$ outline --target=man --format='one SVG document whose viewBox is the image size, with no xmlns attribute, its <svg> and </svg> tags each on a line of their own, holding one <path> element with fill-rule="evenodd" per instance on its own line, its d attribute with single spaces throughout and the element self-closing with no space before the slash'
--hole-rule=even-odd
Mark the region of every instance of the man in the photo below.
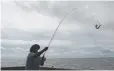
<svg viewBox="0 0 114 71">
<path fill-rule="evenodd" d="M 40 48 L 41 47 L 37 44 L 35 44 L 30 48 L 30 52 L 27 57 L 26 65 L 25 70 L 38 70 L 41 64 L 41 60 L 40 55 L 47 50 L 48 50 L 48 47 L 46 47 L 42 50 L 38 52 L 37 52 Z"/>
</svg>

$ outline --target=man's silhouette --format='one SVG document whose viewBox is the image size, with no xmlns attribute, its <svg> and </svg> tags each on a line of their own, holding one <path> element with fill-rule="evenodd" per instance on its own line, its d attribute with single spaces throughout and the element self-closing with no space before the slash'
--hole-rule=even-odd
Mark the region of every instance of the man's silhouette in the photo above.
<svg viewBox="0 0 114 71">
<path fill-rule="evenodd" d="M 25 69 L 28 70 L 38 70 L 41 64 L 41 59 L 40 55 L 47 50 L 48 50 L 48 47 L 46 47 L 42 50 L 38 52 L 37 52 L 40 48 L 41 47 L 37 44 L 34 44 L 30 49 L 30 53 L 28 54 L 26 62 L 26 66 Z"/>
</svg>

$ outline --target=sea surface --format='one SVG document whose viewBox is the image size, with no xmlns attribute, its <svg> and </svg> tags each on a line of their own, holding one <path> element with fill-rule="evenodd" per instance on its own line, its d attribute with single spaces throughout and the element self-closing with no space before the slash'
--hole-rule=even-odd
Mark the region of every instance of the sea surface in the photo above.
<svg viewBox="0 0 114 71">
<path fill-rule="evenodd" d="M 49 67 L 53 67 L 51 66 L 58 68 L 74 69 L 83 70 L 114 70 L 114 57 L 110 57 L 104 58 L 105 57 L 101 58 L 61 58 L 47 59 L 44 66 Z M 26 58 L 21 59 L 23 58 L 9 58 L 5 59 L 7 58 L 2 58 L 1 61 L 1 66 L 4 67 L 19 66 L 24 66 L 26 61 Z"/>
</svg>

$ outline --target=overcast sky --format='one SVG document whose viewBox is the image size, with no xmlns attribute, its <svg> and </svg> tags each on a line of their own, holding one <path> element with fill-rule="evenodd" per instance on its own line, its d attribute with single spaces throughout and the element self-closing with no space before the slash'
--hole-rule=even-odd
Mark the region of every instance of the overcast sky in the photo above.
<svg viewBox="0 0 114 71">
<path fill-rule="evenodd" d="M 49 49 L 46 54 L 47 58 L 51 58 L 60 57 L 58 58 L 65 57 L 69 58 L 72 57 L 74 58 L 79 57 L 114 57 L 114 7 L 114 2 L 109 2 L 105 1 L 105 2 L 96 1 L 91 2 L 87 1 L 86 2 L 82 1 L 81 2 L 77 1 L 8 1 L 2 3 L 2 17 L 1 36 L 1 45 L 2 57 L 26 57 L 29 52 L 30 47 L 34 44 L 40 44 L 42 49 L 48 45 L 49 41 L 61 19 L 65 14 L 75 8 L 77 8 L 77 9 L 68 14 L 62 23 L 55 35 L 54 39 L 50 45 Z M 99 30 L 95 29 L 95 24 L 99 23 L 95 20 L 98 20 L 102 26 L 98 29 Z"/>
</svg>

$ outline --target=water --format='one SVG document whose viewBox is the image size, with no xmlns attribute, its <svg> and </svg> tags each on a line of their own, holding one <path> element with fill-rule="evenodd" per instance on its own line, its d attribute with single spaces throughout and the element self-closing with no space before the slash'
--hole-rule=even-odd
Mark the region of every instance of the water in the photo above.
<svg viewBox="0 0 114 71">
<path fill-rule="evenodd" d="M 47 60 L 44 66 L 48 67 L 52 67 L 53 66 L 57 68 L 63 68 L 72 69 L 87 70 L 95 70 L 93 69 L 98 70 L 114 70 L 114 58 L 113 57 L 109 57 L 107 58 L 61 58 L 51 59 L 47 59 Z M 11 59 L 3 59 L 2 57 L 2 62 L 1 66 L 3 67 L 18 66 L 24 66 L 25 64 L 25 62 L 26 58 L 22 59 L 16 58 L 18 59 L 14 58 L 16 59 L 12 58 L 14 59 L 9 58 Z"/>
</svg>

